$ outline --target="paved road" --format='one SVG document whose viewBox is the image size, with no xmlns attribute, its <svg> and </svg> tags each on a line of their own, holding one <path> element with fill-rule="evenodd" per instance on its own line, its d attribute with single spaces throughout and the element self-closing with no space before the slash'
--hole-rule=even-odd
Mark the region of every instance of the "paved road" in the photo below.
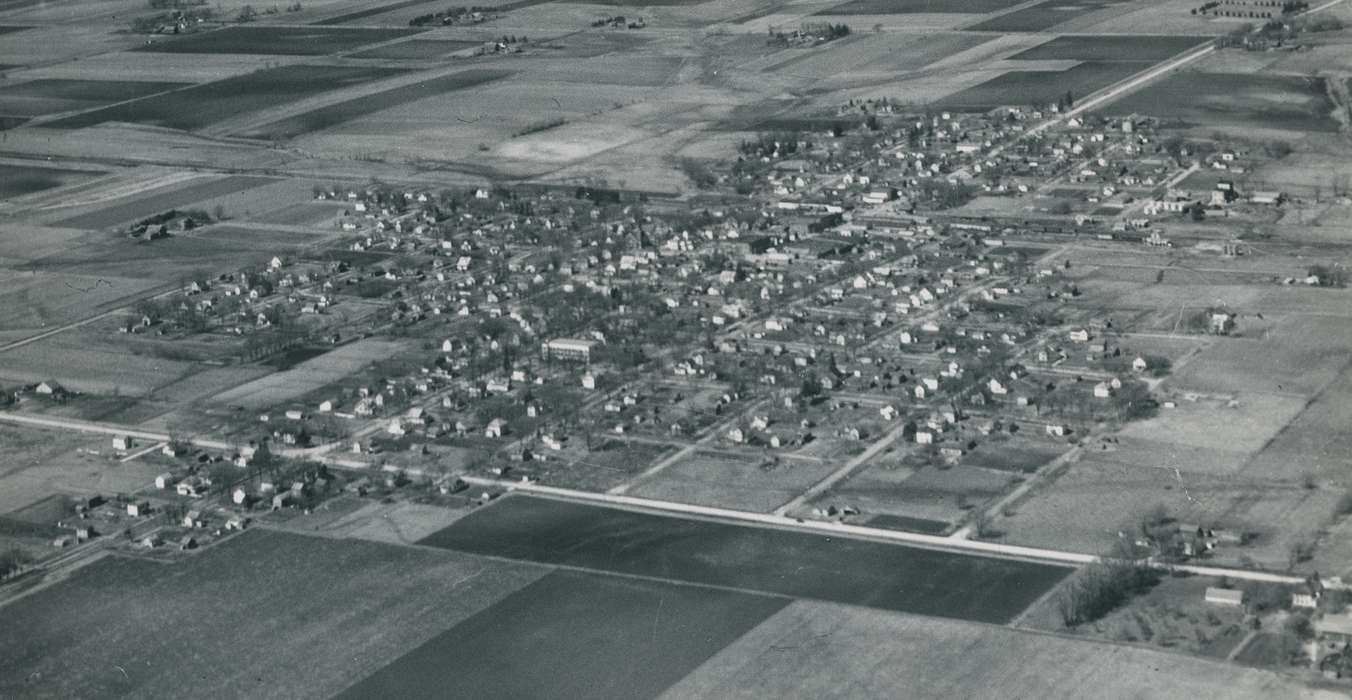
<svg viewBox="0 0 1352 700">
<path fill-rule="evenodd" d="M 547 496 L 620 507 L 716 519 L 761 526 L 768 526 L 829 535 L 846 536 L 898 543 L 960 553 L 1017 558 L 1079 566 L 1101 560 L 1099 556 L 1067 551 L 904 532 L 833 522 L 801 520 L 768 514 L 686 504 L 614 494 L 588 492 L 529 483 L 465 476 L 462 480 L 474 486 L 515 490 Z M 169 436 L 120 426 L 68 419 L 0 412 L 0 421 L 51 429 L 122 435 L 145 440 L 167 441 Z M 1303 577 L 1248 570 L 1196 565 L 1170 565 L 1158 564 L 1159 568 L 1168 568 L 1200 575 L 1254 581 L 1294 584 L 1304 582 Z M 367 471 L 373 465 L 362 461 L 321 456 L 323 449 L 293 449 L 283 453 L 292 456 L 317 457 L 332 467 Z M 212 449 L 233 450 L 233 444 L 205 438 L 193 437 L 184 439 L 191 444 Z M 407 469 L 407 473 L 413 477 L 424 476 L 418 469 Z"/>
</svg>

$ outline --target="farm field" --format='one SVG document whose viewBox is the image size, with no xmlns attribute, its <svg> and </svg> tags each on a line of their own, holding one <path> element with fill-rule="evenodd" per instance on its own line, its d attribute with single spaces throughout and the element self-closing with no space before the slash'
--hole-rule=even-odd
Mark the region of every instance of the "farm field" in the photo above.
<svg viewBox="0 0 1352 700">
<path fill-rule="evenodd" d="M 241 135 L 248 138 L 259 138 L 271 140 L 288 139 L 339 125 L 388 109 L 393 109 L 413 101 L 428 98 L 498 80 L 512 74 L 505 70 L 471 69 L 366 95 L 298 114 L 249 131 Z"/>
<path fill-rule="evenodd" d="M 67 79 L 52 78 L 32 80 L 0 88 L 0 116 L 32 117 L 91 108 L 112 103 L 135 99 L 184 87 L 190 83 L 177 82 Z"/>
<path fill-rule="evenodd" d="M 1011 56 L 1007 60 L 1057 60 L 1114 61 L 1156 63 L 1172 57 L 1190 49 L 1196 48 L 1208 41 L 1208 37 L 1192 36 L 1093 35 L 1063 35 Z"/>
<path fill-rule="evenodd" d="M 822 15 L 871 15 L 939 13 L 982 14 L 999 11 L 1019 4 L 1020 0 L 851 0 L 817 12 Z"/>
<path fill-rule="evenodd" d="M 691 583 L 733 587 L 798 597 L 816 598 L 894 610 L 993 622 L 1007 622 L 1068 573 L 1068 569 L 1047 565 L 966 556 L 853 540 L 663 516 L 515 495 L 474 513 L 424 540 L 421 544 L 480 554 L 621 573 L 663 577 Z"/>
<path fill-rule="evenodd" d="M 1176 699 L 1223 697 L 1238 700 L 1307 698 L 1317 694 L 1285 677 L 1269 671 L 1238 669 L 1231 665 L 1137 647 L 1100 643 L 964 622 L 886 613 L 799 600 L 746 634 L 664 693 L 664 700 L 691 698 L 836 697 L 893 697 L 901 687 L 907 697 L 1023 698 L 1144 697 Z"/>
<path fill-rule="evenodd" d="M 696 452 L 629 490 L 630 495 L 701 505 L 759 512 L 768 512 L 792 499 L 835 469 L 837 465 L 826 461 L 784 458 L 772 465 L 762 465 L 762 459 L 754 455 L 743 457 L 724 453 Z"/>
<path fill-rule="evenodd" d="M 1143 70 L 1142 64 L 1129 62 L 1087 61 L 1061 71 L 1013 70 L 938 100 L 941 106 L 956 109 L 983 111 L 1002 105 L 1034 105 L 1054 102 L 1069 91 L 1078 98 L 1085 96 L 1123 80 Z"/>
<path fill-rule="evenodd" d="M 6 199 L 51 189 L 106 174 L 100 171 L 66 169 L 14 163 L 0 163 L 0 199 Z"/>
<path fill-rule="evenodd" d="M 58 220 L 51 225 L 59 227 L 82 229 L 102 229 L 126 223 L 172 209 L 184 207 L 209 199 L 220 197 L 275 182 L 274 178 L 240 175 L 233 175 L 216 178 L 197 178 L 165 188 L 158 188 L 149 192 L 132 195 L 97 204 L 91 211 Z"/>
<path fill-rule="evenodd" d="M 1042 32 L 1069 21 L 1125 3 L 1121 0 L 1046 0 L 1046 1 L 983 21 L 967 28 L 976 31 L 1003 32 Z"/>
<path fill-rule="evenodd" d="M 451 53 L 482 45 L 483 42 L 459 40 L 411 39 L 406 41 L 380 46 L 351 54 L 349 58 L 403 60 L 423 60 L 441 58 Z"/>
<path fill-rule="evenodd" d="M 271 698 L 326 698 L 545 574 L 543 569 L 421 549 L 253 530 L 172 565 L 115 557 L 103 558 L 62 582 L 6 606 L 0 644 L 8 651 L 0 662 L 0 695 L 83 697 L 119 695 L 178 696 L 189 682 L 195 691 L 215 696 L 240 695 Z M 281 665 L 292 670 L 282 675 L 273 671 Z"/>
<path fill-rule="evenodd" d="M 349 51 L 365 45 L 379 43 L 417 34 L 422 30 L 382 28 L 292 27 L 256 25 L 226 27 L 208 32 L 149 43 L 135 50 L 162 53 L 217 54 L 322 55 Z"/>
<path fill-rule="evenodd" d="M 323 355 L 306 361 L 290 369 L 261 378 L 219 394 L 211 399 L 214 403 L 252 408 L 266 408 L 310 393 L 352 374 L 374 361 L 391 357 L 404 346 L 400 342 L 365 339 L 335 349 Z"/>
<path fill-rule="evenodd" d="M 404 74 L 402 69 L 365 66 L 290 65 L 194 86 L 166 95 L 150 97 L 47 122 L 43 126 L 58 129 L 79 129 L 109 122 L 126 122 L 191 131 L 249 112 L 343 88 Z"/>
<path fill-rule="evenodd" d="M 342 698 L 397 697 L 431 697 L 444 693 L 451 676 L 457 693 L 476 698 L 652 698 L 759 623 L 785 606 L 786 599 L 683 585 L 572 572 L 555 572 L 529 585 L 429 641 L 340 694 Z"/>
<path fill-rule="evenodd" d="M 1210 128 L 1251 129 L 1324 133 L 1338 130 L 1338 122 L 1331 117 L 1334 106 L 1327 96 L 1323 78 L 1309 78 L 1305 76 L 1263 75 L 1187 71 L 1174 73 L 1113 103 L 1111 109 L 1113 113 L 1145 112 L 1187 128 Z"/>
<path fill-rule="evenodd" d="M 1181 390 L 1233 394 L 1252 392 L 1312 397 L 1341 372 L 1347 361 L 1346 349 L 1352 346 L 1352 330 L 1341 323 L 1329 323 L 1319 317 L 1282 317 L 1272 330 L 1260 338 L 1219 338 L 1183 367 L 1173 372 L 1168 385 Z"/>
</svg>

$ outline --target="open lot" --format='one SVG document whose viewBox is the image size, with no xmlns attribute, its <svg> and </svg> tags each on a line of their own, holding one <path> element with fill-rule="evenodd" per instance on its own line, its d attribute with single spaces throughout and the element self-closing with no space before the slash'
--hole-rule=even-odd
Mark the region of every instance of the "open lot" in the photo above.
<svg viewBox="0 0 1352 700">
<path fill-rule="evenodd" d="M 1136 647 L 1100 643 L 961 622 L 884 613 L 799 600 L 736 641 L 668 691 L 663 698 L 895 697 L 902 688 L 906 697 L 1017 698 L 1149 697 L 1178 699 L 1220 697 L 1242 700 L 1308 697 L 1309 690 L 1277 674 Z"/>
<path fill-rule="evenodd" d="M 398 697 L 432 697 L 446 692 L 448 678 L 454 678 L 455 693 L 474 698 L 652 698 L 788 603 L 785 599 L 722 590 L 572 572 L 555 572 L 520 590 L 419 647 L 342 693 L 341 698 Z"/>
<path fill-rule="evenodd" d="M 792 499 L 835 469 L 837 465 L 826 461 L 799 459 L 782 459 L 770 465 L 759 457 L 748 455 L 744 457 L 727 453 L 695 452 L 630 490 L 631 495 L 702 505 L 760 512 L 768 512 Z"/>
<path fill-rule="evenodd" d="M 78 129 L 108 122 L 125 122 L 192 131 L 255 110 L 272 107 L 329 91 L 399 75 L 406 72 L 400 69 L 363 66 L 290 65 L 266 70 L 191 87 L 168 94 L 141 99 L 48 122 L 44 126 L 60 129 Z"/>
<path fill-rule="evenodd" d="M 1009 57 L 1009 60 L 1064 60 L 1141 62 L 1156 63 L 1193 48 L 1197 48 L 1210 39 L 1206 37 L 1191 36 L 1089 35 L 1063 35 Z"/>
<path fill-rule="evenodd" d="M 1226 127 L 1237 129 L 1248 128 L 1297 132 L 1328 132 L 1337 130 L 1338 122 L 1331 117 L 1334 107 L 1327 94 L 1324 79 L 1301 76 L 1238 74 L 1209 72 L 1186 71 L 1173 73 L 1113 103 L 1109 111 L 1124 114 L 1135 112 L 1145 113 L 1189 127 L 1207 128 Z"/>
<path fill-rule="evenodd" d="M 361 46 L 383 42 L 419 33 L 418 29 L 314 27 L 292 27 L 255 25 L 226 27 L 209 32 L 149 43 L 136 50 L 142 51 L 168 53 L 211 54 L 326 55 L 352 50 Z"/>
<path fill-rule="evenodd" d="M 365 339 L 338 348 L 318 357 L 303 362 L 293 368 L 261 378 L 217 395 L 211 400 L 216 403 L 254 408 L 265 408 L 315 391 L 356 372 L 374 361 L 389 358 L 403 347 L 403 343 L 370 339 Z"/>
<path fill-rule="evenodd" d="M 428 98 L 490 82 L 510 75 L 510 71 L 475 69 L 421 81 L 322 107 L 283 119 L 249 131 L 242 135 L 249 138 L 260 138 L 272 140 L 287 139 L 339 125 L 388 109 L 393 109 L 413 101 Z"/>
<path fill-rule="evenodd" d="M 6 606 L 0 644 L 8 651 L 0 661 L 0 693 L 8 696 L 82 697 L 119 695 L 180 696 L 186 692 L 272 698 L 328 697 L 541 576 L 542 569 L 419 549 L 254 530 L 173 565 L 113 557 L 97 561 L 67 580 Z M 273 672 L 280 665 L 292 670 L 284 674 Z"/>
<path fill-rule="evenodd" d="M 92 108 L 112 103 L 135 99 L 184 87 L 189 84 L 181 82 L 66 79 L 37 79 L 0 88 L 0 115 L 8 116 L 31 117 Z"/>
<path fill-rule="evenodd" d="M 470 515 L 450 527 L 423 540 L 422 544 L 474 553 L 746 589 L 940 616 L 995 622 L 1007 622 L 1068 573 L 1068 569 L 1054 566 L 960 555 L 854 540 L 648 514 L 516 495 Z"/>
</svg>

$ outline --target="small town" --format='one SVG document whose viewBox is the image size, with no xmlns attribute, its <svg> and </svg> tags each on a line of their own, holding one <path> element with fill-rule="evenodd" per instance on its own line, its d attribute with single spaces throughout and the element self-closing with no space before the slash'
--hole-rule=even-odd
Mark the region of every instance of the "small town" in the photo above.
<svg viewBox="0 0 1352 700">
<path fill-rule="evenodd" d="M 120 20 L 102 77 L 173 65 L 162 77 L 80 79 L 75 57 L 1 76 L 0 233 L 0 617 L 18 654 L 0 664 L 0 696 L 436 697 L 452 686 L 477 697 L 995 697 L 994 687 L 1022 697 L 1340 697 L 1352 692 L 1352 497 L 1345 416 L 1352 399 L 1346 227 L 1352 220 L 1352 70 L 1335 63 L 1351 40 L 1339 5 L 1230 0 L 1136 13 L 1136 4 L 956 0 L 942 11 L 882 0 L 714 8 L 712 3 L 297 3 L 282 9 L 156 2 Z M 3 43 L 56 20 L 18 5 L 0 8 L 0 65 L 11 62 Z M 175 95 L 220 116 L 193 116 L 163 102 Z M 187 654 L 180 677 L 158 666 Z"/>
</svg>

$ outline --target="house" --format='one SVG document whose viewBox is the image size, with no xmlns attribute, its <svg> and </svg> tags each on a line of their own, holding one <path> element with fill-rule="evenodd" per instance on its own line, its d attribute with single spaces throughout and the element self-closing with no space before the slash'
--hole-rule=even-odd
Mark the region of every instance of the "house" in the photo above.
<svg viewBox="0 0 1352 700">
<path fill-rule="evenodd" d="M 988 383 L 989 392 L 993 395 L 1006 395 L 1008 392 L 1007 388 L 998 380 L 994 378 L 991 378 Z"/>
<path fill-rule="evenodd" d="M 64 393 L 64 389 L 58 383 L 51 381 L 44 381 L 35 388 L 35 393 L 42 395 L 54 396 Z"/>
<path fill-rule="evenodd" d="M 129 451 L 134 445 L 134 441 L 130 437 L 122 435 L 118 435 L 113 437 L 113 449 L 120 451 Z"/>
<path fill-rule="evenodd" d="M 172 473 L 166 472 L 155 477 L 155 488 L 163 490 L 172 487 L 177 481 Z"/>
<path fill-rule="evenodd" d="M 917 431 L 915 434 L 915 442 L 918 444 L 922 444 L 926 445 L 933 444 L 933 433 L 926 431 Z"/>
<path fill-rule="evenodd" d="M 1352 613 L 1339 613 L 1337 614 L 1327 614 L 1314 622 L 1316 636 L 1327 643 L 1338 643 L 1347 644 L 1352 641 Z"/>
<path fill-rule="evenodd" d="M 232 502 L 237 505 L 244 505 L 249 499 L 249 494 L 242 488 L 235 488 L 232 493 Z"/>
<path fill-rule="evenodd" d="M 150 509 L 148 502 L 142 501 L 132 501 L 127 504 L 126 509 L 128 516 L 133 517 L 141 517 L 149 514 Z"/>
<path fill-rule="evenodd" d="M 1205 592 L 1204 597 L 1205 602 L 1216 605 L 1231 606 L 1237 607 L 1243 605 L 1243 601 L 1244 595 L 1242 590 L 1225 589 L 1216 587 L 1208 587 Z"/>
<path fill-rule="evenodd" d="M 1318 598 L 1315 594 L 1309 593 L 1293 593 L 1291 601 L 1291 607 L 1296 608 L 1302 608 L 1313 609 L 1317 607 Z"/>
<path fill-rule="evenodd" d="M 1053 424 L 1045 426 L 1045 431 L 1047 435 L 1055 437 L 1063 437 L 1068 433 L 1066 426 L 1058 424 Z"/>
<path fill-rule="evenodd" d="M 1143 357 L 1137 356 L 1132 363 L 1132 369 L 1136 372 L 1145 372 L 1148 368 L 1148 363 Z"/>
<path fill-rule="evenodd" d="M 1095 398 L 1101 398 L 1103 399 L 1110 398 L 1112 394 L 1112 390 L 1107 382 L 1098 382 L 1093 388 L 1093 394 Z"/>
<path fill-rule="evenodd" d="M 289 491 L 283 491 L 274 495 L 272 501 L 272 510 L 276 511 L 288 505 L 291 501 L 293 497 L 293 492 Z"/>
<path fill-rule="evenodd" d="M 596 390 L 596 377 L 590 373 L 585 373 L 581 380 L 582 388 L 590 390 Z"/>
<path fill-rule="evenodd" d="M 486 438 L 500 438 L 506 430 L 506 423 L 500 418 L 493 418 L 486 427 L 484 434 Z"/>
</svg>

